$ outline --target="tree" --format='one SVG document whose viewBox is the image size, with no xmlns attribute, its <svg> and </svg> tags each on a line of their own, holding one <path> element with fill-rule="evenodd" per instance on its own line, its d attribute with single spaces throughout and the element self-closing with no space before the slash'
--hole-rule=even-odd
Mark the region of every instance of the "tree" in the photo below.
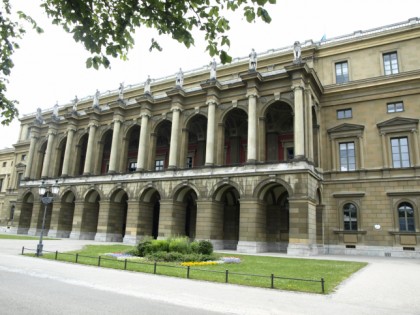
<svg viewBox="0 0 420 315">
<path fill-rule="evenodd" d="M 230 28 L 229 22 L 225 15 L 228 11 L 241 11 L 248 22 L 252 22 L 259 18 L 268 23 L 272 20 L 264 7 L 268 3 L 274 4 L 277 0 L 190 0 L 186 1 L 172 0 L 91 0 L 41 0 L 41 6 L 54 24 L 62 26 L 64 30 L 72 34 L 76 42 L 81 42 L 91 55 L 86 62 L 86 67 L 98 69 L 101 65 L 106 68 L 110 66 L 109 56 L 126 60 L 128 52 L 134 45 L 133 35 L 137 29 L 144 27 L 153 28 L 157 30 L 159 34 L 169 34 L 174 39 L 188 47 L 194 44 L 193 31 L 198 30 L 203 36 L 207 43 L 206 49 L 211 56 L 218 56 L 222 63 L 230 62 L 231 58 L 225 50 L 231 45 L 227 32 Z M 1 67 L 0 86 L 0 96 L 1 124 L 8 124 L 19 114 L 15 105 L 16 101 L 7 99 L 4 94 L 6 90 L 7 79 L 13 66 L 11 57 L 15 49 L 19 47 L 17 41 L 25 34 L 25 29 L 12 16 L 9 0 L 2 0 L 3 6 L 0 16 L 0 63 Z M 18 12 L 19 18 L 29 22 L 32 27 L 41 32 L 35 21 L 22 12 Z M 150 50 L 155 49 L 161 50 L 162 48 L 157 40 L 151 39 Z"/>
</svg>

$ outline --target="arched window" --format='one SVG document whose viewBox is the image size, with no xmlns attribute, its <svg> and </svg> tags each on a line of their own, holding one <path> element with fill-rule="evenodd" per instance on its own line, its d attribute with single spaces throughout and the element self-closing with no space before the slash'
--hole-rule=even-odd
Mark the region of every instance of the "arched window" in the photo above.
<svg viewBox="0 0 420 315">
<path fill-rule="evenodd" d="M 357 209 L 355 205 L 351 203 L 346 203 L 343 208 L 344 228 L 344 230 L 351 231 L 357 231 L 358 227 L 357 226 Z"/>
<path fill-rule="evenodd" d="M 413 232 L 415 231 L 414 216 L 414 210 L 411 204 L 406 202 L 404 202 L 399 204 L 398 208 L 398 212 L 400 231 L 408 231 Z"/>
</svg>

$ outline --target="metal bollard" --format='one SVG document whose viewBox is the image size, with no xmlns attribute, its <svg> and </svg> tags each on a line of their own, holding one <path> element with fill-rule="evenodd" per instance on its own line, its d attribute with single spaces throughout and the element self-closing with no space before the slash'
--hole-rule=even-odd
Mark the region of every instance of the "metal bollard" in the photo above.
<svg viewBox="0 0 420 315">
<path fill-rule="evenodd" d="M 56 251 L 55 254 L 55 260 L 57 260 L 58 256 L 58 251 Z"/>
<path fill-rule="evenodd" d="M 321 278 L 322 293 L 325 293 L 324 284 L 325 283 L 324 278 Z"/>
<path fill-rule="evenodd" d="M 124 264 L 124 270 L 128 269 L 127 268 L 127 259 L 125 259 Z"/>
<path fill-rule="evenodd" d="M 190 277 L 190 266 L 187 266 L 187 279 L 191 278 Z"/>
<path fill-rule="evenodd" d="M 101 256 L 99 256 L 98 259 L 98 267 L 100 267 L 101 260 Z"/>
<path fill-rule="evenodd" d="M 274 274 L 271 274 L 271 287 L 273 290 L 274 286 Z"/>
<path fill-rule="evenodd" d="M 225 277 L 225 283 L 228 283 L 228 270 L 226 270 Z"/>
<path fill-rule="evenodd" d="M 154 274 L 156 274 L 157 263 L 155 261 L 154 264 Z"/>
</svg>

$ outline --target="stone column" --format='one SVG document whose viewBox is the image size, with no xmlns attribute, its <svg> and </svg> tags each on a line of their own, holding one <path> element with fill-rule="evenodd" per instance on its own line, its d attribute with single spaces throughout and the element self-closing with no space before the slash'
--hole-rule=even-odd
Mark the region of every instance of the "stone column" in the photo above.
<svg viewBox="0 0 420 315">
<path fill-rule="evenodd" d="M 39 134 L 39 127 L 35 126 L 34 126 L 32 127 L 31 128 L 31 139 L 30 143 L 29 152 L 26 163 L 25 175 L 24 176 L 26 180 L 30 179 L 31 178 L 32 166 L 34 163 L 35 148 L 36 148 L 38 138 Z"/>
<path fill-rule="evenodd" d="M 308 89 L 307 94 L 308 103 L 306 107 L 307 109 L 307 116 L 306 114 L 307 120 L 307 124 L 306 122 L 307 130 L 307 148 L 308 159 L 313 162 L 314 160 L 313 136 L 313 125 L 312 112 L 312 108 L 313 104 L 311 95 L 310 90 L 309 91 Z"/>
<path fill-rule="evenodd" d="M 267 212 L 263 203 L 256 199 L 254 200 L 242 200 L 241 198 L 240 211 L 239 243 L 238 241 L 237 252 L 250 253 L 267 252 L 267 246 L 266 233 L 267 227 L 267 218 L 266 216 Z"/>
<path fill-rule="evenodd" d="M 116 242 L 122 242 L 122 236 L 120 233 L 116 233 L 115 228 L 115 219 L 112 214 L 113 208 L 113 203 L 109 200 L 100 200 L 100 208 L 98 221 L 97 232 L 95 236 L 95 241 Z"/>
<path fill-rule="evenodd" d="M 224 249 L 223 234 L 223 218 L 224 220 L 223 204 L 219 202 L 215 201 L 197 200 L 197 210 L 196 233 L 196 240 L 210 240 L 212 243 L 215 250 L 220 250 Z"/>
<path fill-rule="evenodd" d="M 215 113 L 217 104 L 213 101 L 210 101 L 206 104 L 208 104 L 208 119 L 207 123 L 206 144 L 206 148 L 205 165 L 208 166 L 213 166 L 214 164 L 214 159 L 215 153 L 214 155 L 215 143 L 214 141 L 215 137 L 215 122 L 216 124 L 215 117 Z"/>
<path fill-rule="evenodd" d="M 89 132 L 86 156 L 83 175 L 90 175 L 92 172 L 92 164 L 94 146 L 96 135 L 96 130 L 98 126 L 96 122 L 91 122 L 89 125 Z"/>
<path fill-rule="evenodd" d="M 30 226 L 28 233 L 28 235 L 34 236 L 39 235 L 39 234 L 41 227 L 43 215 L 45 208 L 45 206 L 41 203 L 39 199 L 38 200 L 34 200 L 33 207 L 32 215 L 31 219 Z"/>
<path fill-rule="evenodd" d="M 389 167 L 388 162 L 387 154 L 388 150 L 387 149 L 388 147 L 386 141 L 386 134 L 384 133 L 380 133 L 381 137 L 382 150 L 383 162 L 383 166 L 384 168 L 388 168 Z"/>
<path fill-rule="evenodd" d="M 85 237 L 82 233 L 82 226 L 83 214 L 85 202 L 83 201 L 75 201 L 74 215 L 73 216 L 72 230 L 70 234 L 70 239 L 93 239 L 94 236 L 90 238 Z"/>
<path fill-rule="evenodd" d="M 67 177 L 69 172 L 69 167 L 70 157 L 73 153 L 74 155 L 73 148 L 73 140 L 74 134 L 76 130 L 73 126 L 69 126 L 68 130 L 67 131 L 67 138 L 65 150 L 63 165 L 62 170 L 62 177 Z"/>
<path fill-rule="evenodd" d="M 363 138 L 364 137 L 360 136 L 358 138 L 359 145 L 360 159 L 360 164 L 359 169 L 363 169 L 365 168 L 364 165 L 364 149 Z"/>
<path fill-rule="evenodd" d="M 58 227 L 61 209 L 61 204 L 60 200 L 58 200 L 52 203 L 52 212 L 51 217 L 50 228 L 48 232 L 48 236 L 51 237 L 62 237 L 58 235 Z"/>
<path fill-rule="evenodd" d="M 127 214 L 126 227 L 125 234 L 123 239 L 123 243 L 130 244 L 137 244 L 141 239 L 139 235 L 139 228 L 140 222 L 139 218 L 140 210 L 140 204 L 138 200 L 128 200 L 127 203 Z"/>
<path fill-rule="evenodd" d="M 114 118 L 114 126 L 112 139 L 112 143 L 110 157 L 109 168 L 109 172 L 107 173 L 116 173 L 117 169 L 116 170 L 117 161 L 117 157 L 119 152 L 120 142 L 120 129 L 122 121 L 118 118 Z"/>
<path fill-rule="evenodd" d="M 289 220 L 290 224 L 289 233 L 289 244 L 287 250 L 288 255 L 304 256 L 315 255 L 319 253 L 319 248 L 317 245 L 316 210 L 316 205 L 306 198 L 293 198 L 289 198 Z"/>
<path fill-rule="evenodd" d="M 248 94 L 248 131 L 247 154 L 247 163 L 255 163 L 257 160 L 257 135 L 258 137 L 257 130 L 257 94 Z"/>
<path fill-rule="evenodd" d="M 305 142 L 304 123 L 304 108 L 303 91 L 303 87 L 297 85 L 294 89 L 294 155 L 295 159 L 303 158 L 305 157 L 304 146 Z"/>
<path fill-rule="evenodd" d="M 186 235 L 184 230 L 185 226 L 185 221 L 186 209 L 182 203 L 177 203 L 170 199 L 166 200 L 160 200 L 160 208 L 158 236 L 159 239 L 163 239 L 175 235 Z"/>
<path fill-rule="evenodd" d="M 177 168 L 178 149 L 179 129 L 179 122 L 180 114 L 181 110 L 179 108 L 175 107 L 172 110 L 173 113 L 171 129 L 170 149 L 169 156 L 169 162 L 168 167 L 169 169 L 173 169 Z"/>
<path fill-rule="evenodd" d="M 415 129 L 412 130 L 412 135 L 413 135 L 412 139 L 414 143 L 413 147 L 414 147 L 413 153 L 414 158 L 412 164 L 412 166 L 419 166 L 420 164 L 420 151 L 418 137 L 418 131 Z"/>
<path fill-rule="evenodd" d="M 50 173 L 50 163 L 52 156 L 52 149 L 54 145 L 54 141 L 56 133 L 56 129 L 54 128 L 50 128 L 48 134 L 48 138 L 46 152 L 44 160 L 42 169 L 41 178 L 48 178 Z"/>
<path fill-rule="evenodd" d="M 150 115 L 148 114 L 142 114 L 141 117 L 141 126 L 139 142 L 139 147 L 137 161 L 137 171 L 141 171 L 146 169 L 147 150 L 149 130 L 149 119 Z"/>
</svg>

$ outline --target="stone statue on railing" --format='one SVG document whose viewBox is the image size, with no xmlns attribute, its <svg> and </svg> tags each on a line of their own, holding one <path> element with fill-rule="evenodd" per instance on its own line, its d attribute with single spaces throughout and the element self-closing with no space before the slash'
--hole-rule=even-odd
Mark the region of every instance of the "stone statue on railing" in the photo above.
<svg viewBox="0 0 420 315">
<path fill-rule="evenodd" d="M 124 90 L 124 83 L 122 83 L 124 82 L 120 83 L 119 87 L 119 91 L 118 100 L 121 100 L 121 102 L 124 98 L 123 94 Z"/>
<path fill-rule="evenodd" d="M 217 64 L 214 58 L 213 59 L 210 63 L 210 80 L 216 80 L 217 74 Z"/>
<path fill-rule="evenodd" d="M 94 95 L 92 108 L 99 108 L 99 101 L 100 93 L 98 89 L 97 89 Z"/>
<path fill-rule="evenodd" d="M 79 100 L 76 94 L 74 101 L 73 99 L 72 113 L 73 111 L 73 113 L 77 113 L 77 109 Z"/>
<path fill-rule="evenodd" d="M 37 108 L 37 110 L 35 118 L 35 122 L 39 124 L 41 124 L 45 121 L 44 120 L 42 116 L 42 112 L 41 108 Z"/>
<path fill-rule="evenodd" d="M 181 88 L 183 87 L 184 77 L 184 75 L 181 68 L 180 68 L 178 73 L 176 75 L 176 87 Z"/>
<path fill-rule="evenodd" d="M 301 45 L 299 41 L 295 41 L 293 48 L 294 58 L 293 62 L 296 63 L 300 63 L 301 61 Z"/>
<path fill-rule="evenodd" d="M 253 48 L 251 52 L 249 55 L 249 70 L 252 71 L 256 71 L 257 67 L 257 54 Z"/>
<path fill-rule="evenodd" d="M 150 75 L 148 75 L 148 77 L 144 84 L 144 94 L 150 95 L 152 94 L 151 91 L 151 86 L 152 78 L 151 80 Z"/>
<path fill-rule="evenodd" d="M 59 110 L 59 106 L 58 103 L 56 103 L 53 108 L 53 112 L 52 114 L 53 118 L 54 118 L 58 119 L 59 115 L 58 108 Z"/>
</svg>

